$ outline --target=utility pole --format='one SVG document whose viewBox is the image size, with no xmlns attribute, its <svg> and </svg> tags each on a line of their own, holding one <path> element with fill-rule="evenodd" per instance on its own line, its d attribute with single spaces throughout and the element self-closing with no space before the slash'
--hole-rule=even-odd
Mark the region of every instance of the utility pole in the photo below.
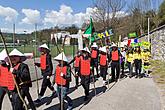
<svg viewBox="0 0 165 110">
<path fill-rule="evenodd" d="M 35 23 L 35 55 L 37 55 L 37 23 Z"/>
<path fill-rule="evenodd" d="M 13 25 L 13 48 L 15 48 L 15 22 Z"/>
<path fill-rule="evenodd" d="M 148 18 L 148 42 L 150 42 L 150 34 L 149 36 L 150 32 L 149 34 L 150 28 L 150 18 Z"/>
</svg>

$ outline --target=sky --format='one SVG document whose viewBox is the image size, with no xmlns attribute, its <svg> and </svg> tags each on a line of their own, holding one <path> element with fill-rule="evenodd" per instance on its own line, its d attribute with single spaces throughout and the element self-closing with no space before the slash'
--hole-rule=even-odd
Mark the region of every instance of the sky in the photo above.
<svg viewBox="0 0 165 110">
<path fill-rule="evenodd" d="M 95 9 L 93 6 L 93 0 L 0 0 L 0 29 L 4 32 L 13 32 L 13 24 L 15 24 L 16 28 L 16 33 L 24 33 L 25 30 L 28 33 L 33 32 L 35 24 L 37 24 L 39 30 L 46 28 L 48 28 L 58 26 L 68 26 L 74 24 L 79 27 L 85 22 L 89 19 L 91 14 Z M 133 0 L 127 0 L 127 2 L 131 1 Z M 128 14 L 123 11 L 122 13 Z"/>
<path fill-rule="evenodd" d="M 18 33 L 22 33 L 27 30 L 27 33 L 34 31 L 34 26 L 37 22 L 38 26 L 38 29 L 51 28 L 49 27 L 58 26 L 66 26 L 70 25 L 75 24 L 79 27 L 85 20 L 89 19 L 90 14 L 93 9 L 91 8 L 92 6 L 92 0 L 0 0 L 0 27 L 3 33 L 4 32 L 12 32 L 12 27 L 15 22 L 16 28 L 16 32 Z"/>
</svg>

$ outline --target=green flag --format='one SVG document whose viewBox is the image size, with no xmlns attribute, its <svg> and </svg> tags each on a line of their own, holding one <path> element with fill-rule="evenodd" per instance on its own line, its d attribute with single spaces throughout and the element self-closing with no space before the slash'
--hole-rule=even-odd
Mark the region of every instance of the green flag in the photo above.
<svg viewBox="0 0 165 110">
<path fill-rule="evenodd" d="M 132 33 L 129 33 L 129 38 L 133 38 L 138 36 L 137 35 L 136 32 Z"/>
<path fill-rule="evenodd" d="M 90 16 L 90 24 L 86 29 L 84 33 L 85 34 L 92 34 L 93 26 L 92 18 Z"/>
</svg>

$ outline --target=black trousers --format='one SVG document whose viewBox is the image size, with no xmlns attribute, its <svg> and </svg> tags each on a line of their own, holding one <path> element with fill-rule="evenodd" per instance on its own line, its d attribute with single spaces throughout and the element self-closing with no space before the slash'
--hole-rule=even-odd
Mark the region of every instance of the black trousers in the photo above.
<svg viewBox="0 0 165 110">
<path fill-rule="evenodd" d="M 75 78 L 76 86 L 78 86 L 79 82 L 80 72 L 79 71 L 79 67 L 75 67 L 75 74 L 76 74 Z"/>
<path fill-rule="evenodd" d="M 132 75 L 133 77 L 133 64 L 130 63 L 132 62 L 127 62 L 128 67 L 129 71 L 129 75 Z"/>
<path fill-rule="evenodd" d="M 10 98 L 11 92 L 10 93 L 6 87 L 0 87 L 0 110 L 2 109 L 2 105 L 3 99 L 6 93 L 8 94 L 10 102 L 11 101 L 13 100 Z"/>
<path fill-rule="evenodd" d="M 135 62 L 135 69 L 136 75 L 140 75 L 141 73 L 142 64 L 142 60 L 135 59 L 134 64 Z"/>
<path fill-rule="evenodd" d="M 111 66 L 112 80 L 116 80 L 119 79 L 120 71 L 120 63 L 117 61 L 112 61 Z M 116 72 L 115 73 L 115 71 L 116 71 Z"/>
<path fill-rule="evenodd" d="M 121 69 L 123 76 L 124 74 L 124 68 L 125 62 L 123 60 L 121 63 Z"/>
<path fill-rule="evenodd" d="M 90 82 L 90 76 L 87 76 L 81 75 L 81 84 L 84 89 L 85 95 L 86 96 L 90 95 L 89 94 L 89 90 Z"/>
<path fill-rule="evenodd" d="M 103 79 L 105 81 L 106 80 L 107 70 L 107 66 L 101 66 L 100 64 L 100 75 Z"/>
<path fill-rule="evenodd" d="M 94 74 L 94 68 L 96 68 L 97 75 L 99 75 L 98 72 L 98 59 L 97 58 L 95 59 L 91 59 L 92 71 Z"/>
<path fill-rule="evenodd" d="M 40 93 L 38 94 L 41 96 L 43 96 L 47 88 L 47 86 L 50 90 L 54 91 L 54 87 L 52 85 L 49 78 L 48 80 L 47 77 L 43 77 L 43 80 Z"/>
<path fill-rule="evenodd" d="M 12 95 L 13 109 L 14 110 L 24 110 L 23 103 L 19 96 L 17 92 L 13 92 Z M 36 109 L 31 96 L 29 92 L 29 87 L 22 87 L 20 90 L 21 95 L 24 100 L 25 98 L 26 97 L 29 103 L 30 107 L 32 110 L 36 110 Z"/>
</svg>

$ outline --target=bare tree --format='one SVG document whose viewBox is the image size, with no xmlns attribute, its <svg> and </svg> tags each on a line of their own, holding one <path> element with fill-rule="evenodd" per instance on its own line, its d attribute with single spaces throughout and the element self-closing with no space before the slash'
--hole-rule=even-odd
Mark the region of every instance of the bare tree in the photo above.
<svg viewBox="0 0 165 110">
<path fill-rule="evenodd" d="M 117 21 L 116 17 L 117 18 L 116 14 L 117 16 L 117 12 L 121 11 L 126 5 L 126 4 L 125 0 L 93 0 L 94 6 L 94 8 L 95 6 L 97 10 L 93 13 L 93 17 L 95 21 L 101 22 L 103 25 L 103 29 L 109 28 L 110 26 L 114 26 L 117 22 Z"/>
</svg>

